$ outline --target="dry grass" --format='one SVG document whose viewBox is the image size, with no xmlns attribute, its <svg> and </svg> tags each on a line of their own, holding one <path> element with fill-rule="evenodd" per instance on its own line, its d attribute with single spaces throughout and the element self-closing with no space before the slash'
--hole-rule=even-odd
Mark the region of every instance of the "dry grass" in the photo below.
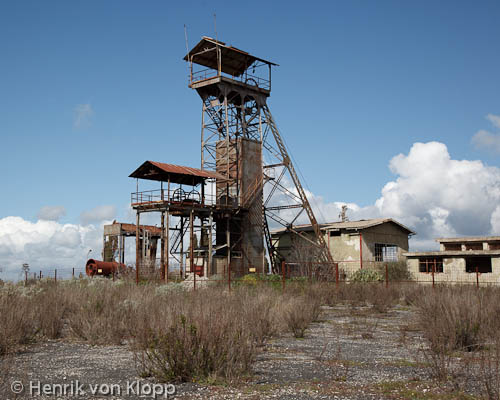
<svg viewBox="0 0 500 400">
<path fill-rule="evenodd" d="M 457 385 L 465 379 L 478 379 L 482 384 L 485 395 L 490 399 L 500 399 L 500 318 L 500 305 L 498 301 L 500 294 L 500 290 L 496 288 L 484 288 L 478 289 L 471 286 L 457 286 L 453 287 L 438 287 L 427 290 L 426 296 L 421 297 L 416 303 L 418 310 L 418 323 L 425 336 L 428 346 L 420 350 L 430 367 L 432 373 L 437 379 L 457 381 Z"/>
</svg>

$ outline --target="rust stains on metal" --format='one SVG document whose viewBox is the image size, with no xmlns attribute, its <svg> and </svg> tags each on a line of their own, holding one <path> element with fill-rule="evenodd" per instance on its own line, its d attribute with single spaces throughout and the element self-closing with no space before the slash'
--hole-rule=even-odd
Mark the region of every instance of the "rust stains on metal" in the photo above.
<svg viewBox="0 0 500 400">
<path fill-rule="evenodd" d="M 115 262 L 106 262 L 93 259 L 89 259 L 86 264 L 86 275 L 92 277 L 97 275 L 100 276 L 110 276 L 117 273 L 126 271 L 126 266 L 123 264 Z"/>
<path fill-rule="evenodd" d="M 201 183 L 206 179 L 210 178 L 224 180 L 224 176 L 215 172 L 188 167 L 151 161 L 146 161 L 128 177 L 166 182 L 170 181 L 171 183 L 195 185 Z"/>
<path fill-rule="evenodd" d="M 237 77 L 241 76 L 256 60 L 266 64 L 277 66 L 277 64 L 271 62 L 254 56 L 246 52 L 209 37 L 204 36 L 200 42 L 184 57 L 184 61 L 188 61 L 217 70 L 219 69 L 219 59 L 217 53 L 218 48 L 221 54 L 221 63 L 220 67 L 221 71 L 230 75 Z"/>
</svg>

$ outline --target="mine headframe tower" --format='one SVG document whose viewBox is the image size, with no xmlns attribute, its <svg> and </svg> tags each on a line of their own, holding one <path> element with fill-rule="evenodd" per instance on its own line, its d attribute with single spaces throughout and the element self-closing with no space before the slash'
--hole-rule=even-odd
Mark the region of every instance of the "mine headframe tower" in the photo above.
<svg viewBox="0 0 500 400">
<path fill-rule="evenodd" d="M 275 64 L 208 37 L 204 37 L 184 58 L 189 67 L 189 87 L 196 90 L 202 101 L 201 148 L 201 169 L 215 171 L 227 178 L 221 183 L 216 183 L 216 198 L 232 202 L 241 210 L 241 218 L 232 218 L 228 215 L 228 220 L 220 220 L 217 224 L 217 236 L 223 236 L 227 225 L 231 225 L 232 249 L 254 264 L 261 258 L 263 265 L 265 256 L 264 245 L 265 241 L 273 271 L 277 273 L 282 257 L 271 237 L 269 226 L 276 225 L 284 227 L 320 249 L 321 261 L 329 263 L 333 261 L 314 214 L 291 160 L 289 153 L 267 104 L 271 89 L 271 69 Z M 314 237 L 306 236 L 294 229 L 300 216 L 305 212 L 314 230 Z"/>
</svg>

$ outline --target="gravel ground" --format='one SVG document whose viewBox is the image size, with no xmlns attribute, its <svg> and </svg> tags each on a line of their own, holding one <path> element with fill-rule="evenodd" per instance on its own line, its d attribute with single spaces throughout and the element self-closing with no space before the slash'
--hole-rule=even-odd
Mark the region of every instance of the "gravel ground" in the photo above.
<svg viewBox="0 0 500 400">
<path fill-rule="evenodd" d="M 321 321 L 311 325 L 304 339 L 297 339 L 288 335 L 270 341 L 265 345 L 254 366 L 254 373 L 244 381 L 229 385 L 205 385 L 192 383 L 176 385 L 175 394 L 169 394 L 167 398 L 188 399 L 298 399 L 439 399 L 470 398 L 457 395 L 448 388 L 430 380 L 428 368 L 414 358 L 423 343 L 421 334 L 412 327 L 413 314 L 409 309 L 398 307 L 380 315 L 367 307 L 340 306 L 333 308 L 324 307 Z M 135 399 L 152 398 L 148 390 L 156 391 L 159 398 L 164 398 L 163 394 L 174 390 L 172 386 L 155 386 L 153 381 L 140 378 L 135 367 L 134 355 L 124 346 L 94 346 L 64 341 L 51 341 L 31 347 L 16 356 L 8 383 L 18 380 L 23 382 L 26 390 L 16 397 L 7 387 L 0 399 Z M 50 393 L 43 394 L 43 384 L 66 384 L 66 392 Z M 35 386 L 30 395 L 29 381 Z"/>
</svg>

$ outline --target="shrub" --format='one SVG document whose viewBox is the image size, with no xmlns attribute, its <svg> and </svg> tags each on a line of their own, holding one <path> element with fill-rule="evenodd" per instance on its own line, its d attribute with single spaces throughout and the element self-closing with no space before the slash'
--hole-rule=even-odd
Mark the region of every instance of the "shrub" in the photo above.
<svg viewBox="0 0 500 400">
<path fill-rule="evenodd" d="M 255 320 L 248 321 L 245 307 L 252 307 L 252 304 L 243 305 L 238 296 L 215 290 L 206 291 L 186 292 L 171 296 L 164 304 L 170 310 L 159 318 L 149 318 L 148 313 L 140 314 L 132 344 L 136 352 L 142 374 L 151 375 L 162 381 L 189 381 L 195 379 L 220 378 L 231 379 L 247 372 L 256 355 L 255 338 L 252 334 Z"/>
<path fill-rule="evenodd" d="M 289 296 L 284 298 L 284 302 L 283 318 L 288 328 L 296 338 L 303 338 L 306 330 L 312 321 L 316 321 L 319 317 L 321 310 L 320 306 L 321 306 L 320 298 L 309 295 L 310 296 Z"/>
<path fill-rule="evenodd" d="M 352 282 L 376 282 L 383 281 L 384 279 L 383 275 L 378 271 L 370 269 L 359 269 L 352 274 L 350 278 L 351 283 Z"/>
<path fill-rule="evenodd" d="M 0 291 L 0 356 L 8 354 L 16 350 L 18 346 L 30 343 L 34 340 L 39 330 L 36 319 L 36 311 L 30 298 L 14 287 Z"/>
<path fill-rule="evenodd" d="M 393 262 L 383 263 L 379 264 L 377 268 L 379 273 L 385 278 L 386 273 L 385 266 L 387 263 L 387 268 L 388 280 L 392 282 L 402 282 L 411 280 L 411 274 L 408 269 L 406 261 L 399 261 Z"/>
</svg>

